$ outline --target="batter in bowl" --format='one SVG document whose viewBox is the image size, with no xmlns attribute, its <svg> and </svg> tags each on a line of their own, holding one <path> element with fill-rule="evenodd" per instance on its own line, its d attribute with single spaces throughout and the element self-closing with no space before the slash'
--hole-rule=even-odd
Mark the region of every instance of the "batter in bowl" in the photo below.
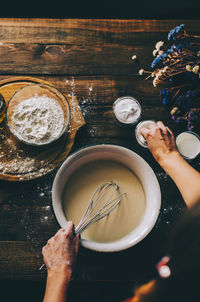
<svg viewBox="0 0 200 302">
<path fill-rule="evenodd" d="M 84 165 L 79 169 L 73 173 L 66 185 L 63 197 L 63 205 L 67 220 L 73 221 L 76 227 L 85 211 L 94 192 L 97 188 L 99 186 L 106 182 L 115 181 L 119 185 L 121 192 L 125 192 L 119 205 L 114 211 L 104 218 L 90 227 L 82 233 L 82 238 L 98 242 L 111 242 L 120 239 L 129 233 L 138 225 L 141 220 L 145 210 L 145 194 L 142 186 L 138 178 L 130 169 L 119 163 L 107 160 L 95 160 Z"/>
</svg>

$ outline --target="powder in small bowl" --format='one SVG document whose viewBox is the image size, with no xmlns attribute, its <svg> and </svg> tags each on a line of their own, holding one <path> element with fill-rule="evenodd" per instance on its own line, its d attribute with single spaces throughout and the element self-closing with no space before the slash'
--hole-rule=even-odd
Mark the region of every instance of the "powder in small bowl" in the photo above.
<svg viewBox="0 0 200 302">
<path fill-rule="evenodd" d="M 139 119 L 141 115 L 141 107 L 138 101 L 132 97 L 126 96 L 124 97 L 119 98 L 114 102 L 113 107 L 114 113 L 117 120 L 122 124 L 131 125 L 131 124 L 135 124 Z"/>
<path fill-rule="evenodd" d="M 137 125 L 135 130 L 135 134 L 137 141 L 142 147 L 147 148 L 148 148 L 148 145 L 146 140 L 142 134 L 141 135 L 141 130 L 144 128 L 149 129 L 151 125 L 156 124 L 156 122 L 152 120 L 146 120 L 142 121 Z"/>
<path fill-rule="evenodd" d="M 63 133 L 66 128 L 66 120 L 68 125 L 69 113 L 69 108 L 67 114 L 68 119 L 66 119 L 66 111 L 64 105 L 68 104 L 65 99 L 62 103 L 60 98 L 58 98 L 58 94 L 54 94 L 53 87 L 42 84 L 42 86 L 34 85 L 27 86 L 19 90 L 19 97 L 17 92 L 11 99 L 8 106 L 7 113 L 7 117 L 8 125 L 11 131 L 16 138 L 26 143 L 34 145 L 42 145 L 47 144 L 59 138 Z"/>
</svg>

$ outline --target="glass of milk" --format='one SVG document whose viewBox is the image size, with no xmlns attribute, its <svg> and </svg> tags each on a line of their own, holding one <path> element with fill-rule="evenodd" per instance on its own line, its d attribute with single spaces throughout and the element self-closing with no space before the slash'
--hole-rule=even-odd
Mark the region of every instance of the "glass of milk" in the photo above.
<svg viewBox="0 0 200 302">
<path fill-rule="evenodd" d="M 188 160 L 192 160 L 197 157 L 200 152 L 200 137 L 195 133 L 191 131 L 185 131 L 177 136 L 176 138 L 176 142 L 177 148 L 179 152 L 184 158 Z"/>
</svg>

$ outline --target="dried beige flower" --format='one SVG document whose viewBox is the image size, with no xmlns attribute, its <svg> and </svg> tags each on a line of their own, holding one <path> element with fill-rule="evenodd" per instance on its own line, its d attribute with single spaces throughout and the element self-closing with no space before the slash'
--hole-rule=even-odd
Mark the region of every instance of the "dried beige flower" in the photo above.
<svg viewBox="0 0 200 302">
<path fill-rule="evenodd" d="M 153 86 L 156 87 L 158 83 L 156 76 L 153 81 Z"/>
<path fill-rule="evenodd" d="M 192 71 L 191 65 L 186 65 L 186 70 L 190 72 Z"/>
<path fill-rule="evenodd" d="M 171 115 L 173 115 L 180 109 L 177 107 L 173 107 L 173 108 L 170 112 Z"/>
<path fill-rule="evenodd" d="M 165 66 L 163 69 L 164 73 L 165 72 L 170 68 L 167 66 Z"/>
<path fill-rule="evenodd" d="M 159 81 L 159 75 L 160 77 L 159 73 L 157 73 L 153 81 L 153 86 L 156 87 L 158 85 Z"/>
<path fill-rule="evenodd" d="M 158 73 L 158 76 L 162 76 L 164 72 L 163 68 L 162 70 L 161 68 Z"/>
<path fill-rule="evenodd" d="M 192 70 L 193 73 L 198 74 L 199 70 L 199 66 L 197 65 L 195 65 Z"/>
<path fill-rule="evenodd" d="M 153 50 L 153 54 L 154 58 L 158 53 L 158 50 L 156 49 Z"/>
<path fill-rule="evenodd" d="M 164 42 L 162 41 L 160 41 L 156 43 L 155 47 L 157 50 L 161 50 L 159 49 L 162 48 L 164 44 Z"/>
<path fill-rule="evenodd" d="M 144 69 L 140 69 L 138 73 L 140 74 L 138 75 L 143 75 L 144 71 Z"/>
<path fill-rule="evenodd" d="M 156 87 L 159 83 L 161 81 L 164 79 L 163 76 L 163 75 L 169 67 L 167 66 L 166 66 L 162 69 L 160 69 L 155 72 L 156 71 L 152 72 L 151 76 L 154 77 L 153 84 L 154 87 Z"/>
</svg>

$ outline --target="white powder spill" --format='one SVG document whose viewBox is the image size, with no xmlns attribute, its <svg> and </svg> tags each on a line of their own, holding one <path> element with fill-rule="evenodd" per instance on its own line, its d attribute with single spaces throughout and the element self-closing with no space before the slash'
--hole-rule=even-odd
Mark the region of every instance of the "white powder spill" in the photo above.
<svg viewBox="0 0 200 302">
<path fill-rule="evenodd" d="M 169 179 L 169 177 L 167 173 L 163 171 L 161 172 L 156 172 L 156 175 L 159 180 L 163 182 L 167 182 Z"/>
<path fill-rule="evenodd" d="M 47 216 L 42 216 L 40 219 L 41 222 L 43 223 L 48 222 L 49 217 Z"/>
<path fill-rule="evenodd" d="M 17 136 L 20 139 L 28 143 L 38 144 L 40 145 L 48 143 L 52 141 L 58 137 L 62 132 L 64 125 L 64 115 L 63 111 L 61 107 L 57 101 L 44 95 L 42 96 L 37 96 L 37 95 L 29 99 L 23 101 L 15 107 L 12 117 L 12 121 L 13 125 L 12 130 L 13 134 Z"/>
<path fill-rule="evenodd" d="M 25 172 L 27 173 L 32 171 L 34 163 L 35 163 L 35 159 L 29 157 L 25 158 L 20 158 L 19 156 L 15 156 L 17 157 L 15 158 L 6 164 L 6 166 L 2 163 L 0 163 L 0 170 L 3 170 L 4 173 L 10 173 L 8 172 L 12 171 L 12 173 L 16 173 L 20 174 Z"/>
<path fill-rule="evenodd" d="M 73 76 L 70 82 L 71 90 L 71 96 L 75 96 L 76 94 L 76 87 L 74 78 Z"/>
</svg>

